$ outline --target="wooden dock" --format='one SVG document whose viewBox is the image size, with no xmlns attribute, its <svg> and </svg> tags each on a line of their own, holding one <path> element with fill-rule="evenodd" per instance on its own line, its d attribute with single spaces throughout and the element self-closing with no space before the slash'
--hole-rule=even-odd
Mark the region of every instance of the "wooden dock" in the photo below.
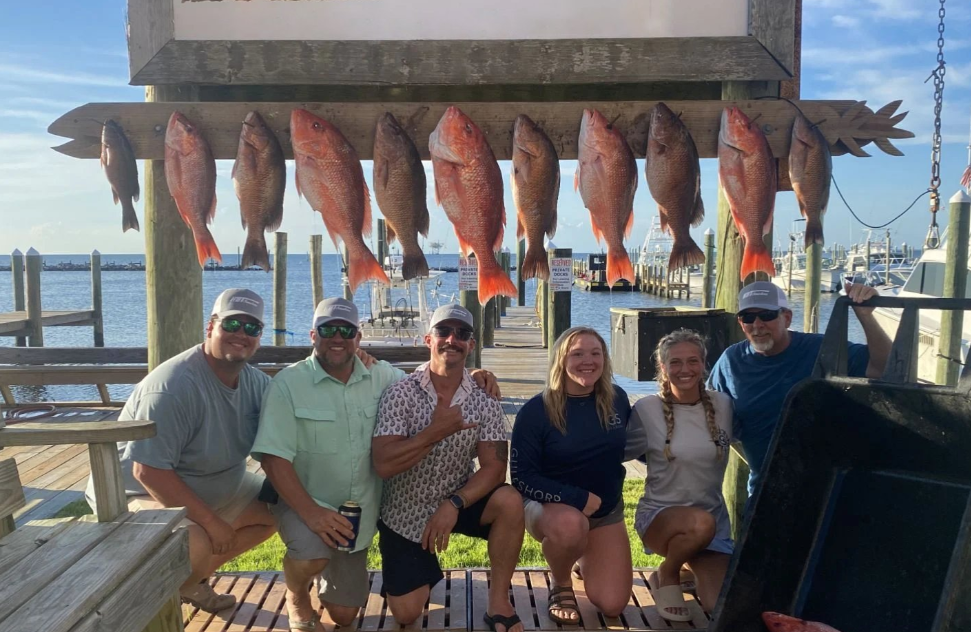
<svg viewBox="0 0 971 632">
<path fill-rule="evenodd" d="M 96 322 L 100 322 L 100 315 L 94 310 L 80 310 L 76 311 L 41 311 L 41 327 L 66 326 L 93 326 Z M 0 336 L 6 336 L 27 337 L 33 332 L 33 327 L 26 311 L 13 311 L 15 312 L 0 313 Z"/>
</svg>

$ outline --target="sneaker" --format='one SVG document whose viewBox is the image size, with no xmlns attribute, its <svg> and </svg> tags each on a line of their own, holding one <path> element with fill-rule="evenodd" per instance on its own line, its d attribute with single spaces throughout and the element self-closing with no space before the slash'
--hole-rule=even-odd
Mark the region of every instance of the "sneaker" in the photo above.
<svg viewBox="0 0 971 632">
<path fill-rule="evenodd" d="M 235 606 L 236 602 L 236 598 L 230 594 L 217 594 L 209 584 L 207 580 L 204 580 L 192 588 L 187 590 L 184 589 L 180 590 L 180 596 L 182 601 L 192 605 L 208 613 L 215 613 Z"/>
</svg>

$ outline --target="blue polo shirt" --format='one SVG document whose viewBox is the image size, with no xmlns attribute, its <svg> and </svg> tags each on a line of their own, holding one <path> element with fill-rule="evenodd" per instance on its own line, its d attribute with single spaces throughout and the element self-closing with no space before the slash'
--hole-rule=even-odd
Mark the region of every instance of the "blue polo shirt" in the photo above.
<svg viewBox="0 0 971 632">
<path fill-rule="evenodd" d="M 823 335 L 790 331 L 791 338 L 789 346 L 781 353 L 769 356 L 756 353 L 747 340 L 731 345 L 718 360 L 712 370 L 708 382 L 709 388 L 729 394 L 734 402 L 734 438 L 740 441 L 751 471 L 748 486 L 749 495 L 753 493 L 760 480 L 769 445 L 780 418 L 784 400 L 794 385 L 811 376 L 823 339 Z M 867 345 L 849 343 L 848 348 L 848 375 L 855 377 L 865 377 L 869 356 Z"/>
</svg>

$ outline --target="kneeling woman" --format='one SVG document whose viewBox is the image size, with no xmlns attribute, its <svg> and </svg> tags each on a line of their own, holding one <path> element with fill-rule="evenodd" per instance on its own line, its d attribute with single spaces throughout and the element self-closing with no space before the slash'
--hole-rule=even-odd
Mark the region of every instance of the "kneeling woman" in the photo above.
<svg viewBox="0 0 971 632">
<path fill-rule="evenodd" d="M 622 491 L 625 470 L 622 463 L 630 408 L 627 393 L 612 383 L 612 372 L 605 342 L 594 329 L 576 326 L 563 333 L 553 345 L 546 389 L 526 403 L 517 415 L 512 435 L 510 466 L 512 481 L 524 498 L 526 529 L 541 544 L 554 584 L 550 594 L 549 617 L 563 624 L 577 624 L 579 615 L 570 572 L 578 560 L 589 600 L 609 617 L 619 615 L 628 602 L 632 586 L 631 551 L 624 521 Z"/>
<path fill-rule="evenodd" d="M 656 350 L 657 376 L 660 393 L 640 400 L 634 405 L 629 427 L 626 455 L 631 459 L 646 454 L 648 470 L 644 494 L 637 505 L 635 529 L 642 539 L 646 552 L 656 552 L 666 558 L 650 579 L 660 615 L 671 621 L 690 621 L 691 617 L 685 604 L 680 583 L 680 570 L 686 563 L 695 575 L 698 598 L 706 609 L 713 608 L 725 576 L 733 546 L 730 523 L 721 490 L 732 432 L 732 403 L 727 394 L 706 390 L 704 382 L 706 351 L 703 338 L 694 331 L 682 329 L 663 337 Z"/>
</svg>

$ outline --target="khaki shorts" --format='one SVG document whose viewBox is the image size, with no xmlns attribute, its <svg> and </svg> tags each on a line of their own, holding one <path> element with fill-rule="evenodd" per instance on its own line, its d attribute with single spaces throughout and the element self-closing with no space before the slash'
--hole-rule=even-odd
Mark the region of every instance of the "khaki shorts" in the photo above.
<svg viewBox="0 0 971 632">
<path fill-rule="evenodd" d="M 606 515 L 596 518 L 588 518 L 589 528 L 591 530 L 601 527 L 623 522 L 624 520 L 624 504 L 622 500 Z M 524 499 L 524 511 L 527 524 L 534 524 L 543 508 L 544 504 L 534 500 L 528 499 Z"/>
<path fill-rule="evenodd" d="M 263 476 L 247 471 L 237 492 L 220 506 L 213 508 L 214 513 L 231 526 L 252 501 L 256 499 L 265 480 Z M 128 497 L 129 509 L 133 511 L 142 510 L 160 509 L 165 507 L 148 494 Z M 188 526 L 196 523 L 185 517 L 177 526 Z"/>
<path fill-rule="evenodd" d="M 319 535 L 310 529 L 297 513 L 280 498 L 277 503 L 267 505 L 277 523 L 278 532 L 287 550 L 287 556 L 296 560 L 309 560 L 328 559 L 327 565 L 319 577 L 318 589 L 320 599 L 328 603 L 350 607 L 365 607 L 370 592 L 367 566 L 367 549 L 355 552 L 338 551 L 326 545 Z"/>
</svg>

